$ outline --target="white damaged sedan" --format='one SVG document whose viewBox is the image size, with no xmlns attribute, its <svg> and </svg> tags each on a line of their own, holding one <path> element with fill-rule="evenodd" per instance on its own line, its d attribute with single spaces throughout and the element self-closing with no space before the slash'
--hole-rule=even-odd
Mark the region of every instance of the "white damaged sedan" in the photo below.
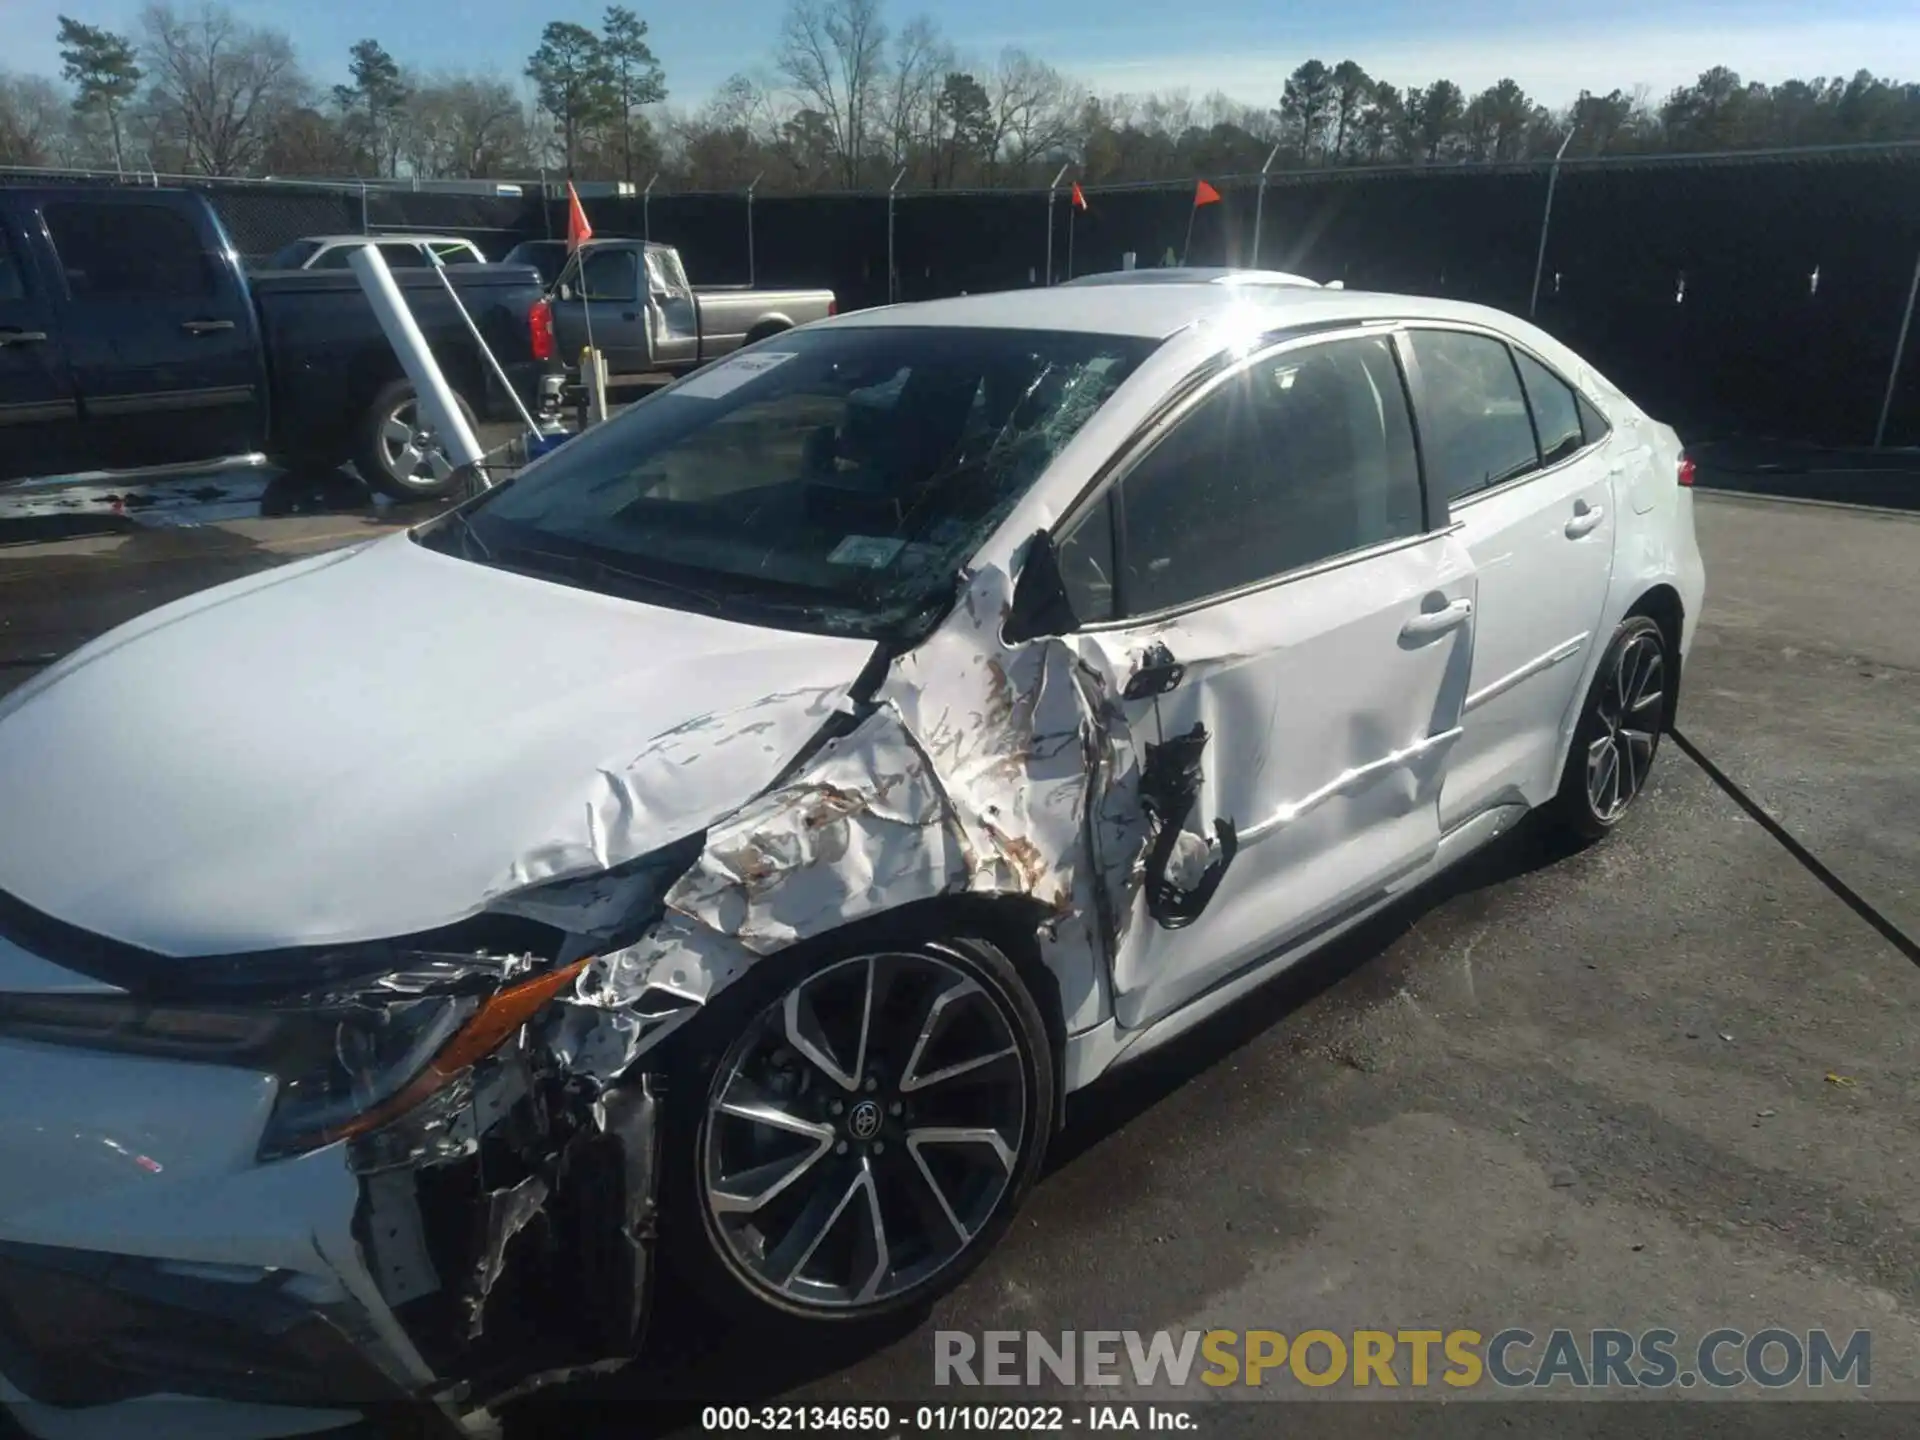
<svg viewBox="0 0 1920 1440">
<path fill-rule="evenodd" d="M 1673 712 L 1704 589 L 1680 444 L 1577 356 L 1531 325 L 1472 305 L 1308 288 L 1168 283 L 1050 290 L 895 307 L 790 332 L 683 380 L 431 524 L 168 604 L 82 649 L 0 703 L 0 1396 L 44 1435 L 107 1434 L 158 1395 L 200 1435 L 285 1435 L 400 1402 L 469 1422 L 511 1392 L 632 1353 L 646 1308 L 654 1243 L 717 1303 L 821 1325 L 919 1306 L 954 1285 L 1007 1228 L 1072 1091 L 1184 1030 L 1538 809 L 1595 838 L 1633 807 Z"/>
</svg>

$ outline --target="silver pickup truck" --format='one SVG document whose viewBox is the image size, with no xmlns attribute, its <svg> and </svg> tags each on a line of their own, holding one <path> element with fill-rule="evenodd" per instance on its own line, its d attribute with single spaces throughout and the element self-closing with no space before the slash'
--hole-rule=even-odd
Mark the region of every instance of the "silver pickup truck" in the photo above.
<svg viewBox="0 0 1920 1440">
<path fill-rule="evenodd" d="M 836 314 L 836 298 L 830 290 L 764 290 L 741 287 L 692 287 L 674 246 L 638 240 L 610 239 L 590 241 L 561 270 L 551 293 L 551 311 L 559 356 L 572 368 L 589 340 L 607 355 L 609 374 L 619 376 L 691 369 L 764 337 Z"/>
</svg>

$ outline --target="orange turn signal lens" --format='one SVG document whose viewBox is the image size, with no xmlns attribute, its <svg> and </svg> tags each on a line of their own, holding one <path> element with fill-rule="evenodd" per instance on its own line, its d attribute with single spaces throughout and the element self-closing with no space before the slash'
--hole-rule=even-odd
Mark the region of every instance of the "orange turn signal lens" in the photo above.
<svg viewBox="0 0 1920 1440">
<path fill-rule="evenodd" d="M 314 1136 L 314 1148 L 380 1128 L 424 1102 L 480 1060 L 492 1054 L 587 967 L 591 957 L 586 957 L 494 994 L 413 1079 L 386 1100 L 359 1115 Z"/>
</svg>

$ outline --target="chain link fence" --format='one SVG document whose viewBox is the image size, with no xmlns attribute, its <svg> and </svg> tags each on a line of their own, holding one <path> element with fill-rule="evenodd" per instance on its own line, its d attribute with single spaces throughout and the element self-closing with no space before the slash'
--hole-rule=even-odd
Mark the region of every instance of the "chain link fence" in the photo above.
<svg viewBox="0 0 1920 1440">
<path fill-rule="evenodd" d="M 1173 260 L 1280 268 L 1358 288 L 1446 296 L 1533 315 L 1691 439 L 1756 435 L 1822 445 L 1920 444 L 1920 362 L 1896 364 L 1920 254 L 1920 143 L 1715 156 L 1618 158 L 1547 164 L 1313 170 L 1270 176 L 1208 176 L 1223 198 L 1195 212 L 1192 180 L 1086 189 L 1086 211 L 1070 206 L 1066 191 L 962 191 L 758 196 L 734 192 L 585 197 L 597 234 L 650 237 L 679 245 L 694 283 L 833 287 L 846 309 L 1048 283 L 1080 274 Z M 188 183 L 206 192 L 240 251 L 256 261 L 301 235 L 419 230 L 464 235 L 495 260 L 520 240 L 566 234 L 563 187 L 478 185 L 479 194 L 374 182 L 339 185 L 150 177 L 138 183 Z M 14 173 L 0 183 L 114 183 L 114 177 Z"/>
</svg>

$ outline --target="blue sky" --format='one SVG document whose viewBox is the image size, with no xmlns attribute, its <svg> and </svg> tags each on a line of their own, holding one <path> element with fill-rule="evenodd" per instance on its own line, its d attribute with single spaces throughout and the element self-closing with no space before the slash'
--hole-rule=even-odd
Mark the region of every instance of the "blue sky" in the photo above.
<svg viewBox="0 0 1920 1440">
<path fill-rule="evenodd" d="M 1656 99 L 1712 63 L 1727 63 L 1751 79 L 1850 73 L 1862 67 L 1908 79 L 1920 78 L 1920 6 L 1909 0 L 1838 0 L 1824 4 L 1770 0 L 1546 0 L 1332 0 L 1299 7 L 1256 0 L 885 0 L 895 25 L 924 12 L 968 55 L 984 60 L 1010 44 L 1023 47 L 1102 90 L 1220 89 L 1246 102 L 1274 103 L 1285 74 L 1305 58 L 1355 58 L 1377 75 L 1403 85 L 1447 75 L 1472 90 L 1509 74 L 1543 101 L 1560 105 L 1585 88 L 1648 86 Z M 373 35 L 404 63 L 428 70 L 492 71 L 516 79 L 547 18 L 596 22 L 605 0 L 228 0 L 241 16 L 291 33 L 310 74 L 325 84 L 340 79 L 349 44 Z M 732 71 L 765 67 L 785 0 L 638 0 L 676 104 L 695 104 Z M 0 0 L 0 68 L 54 72 L 56 14 L 129 30 L 144 0 Z"/>
</svg>

